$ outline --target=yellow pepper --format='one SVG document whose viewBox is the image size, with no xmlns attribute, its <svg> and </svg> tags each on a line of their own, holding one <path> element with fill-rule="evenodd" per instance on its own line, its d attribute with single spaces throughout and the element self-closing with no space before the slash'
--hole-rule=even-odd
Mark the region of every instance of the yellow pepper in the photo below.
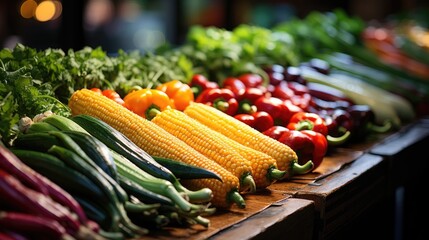
<svg viewBox="0 0 429 240">
<path fill-rule="evenodd" d="M 162 91 L 154 89 L 141 89 L 139 90 L 133 91 L 127 94 L 124 98 L 124 106 L 133 112 L 149 120 L 156 116 L 159 112 L 169 108 L 174 108 L 174 106 L 166 93 Z"/>
</svg>

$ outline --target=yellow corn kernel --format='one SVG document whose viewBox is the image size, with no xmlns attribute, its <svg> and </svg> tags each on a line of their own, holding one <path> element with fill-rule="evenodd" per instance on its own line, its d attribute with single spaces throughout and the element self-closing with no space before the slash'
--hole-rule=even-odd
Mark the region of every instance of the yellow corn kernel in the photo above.
<svg viewBox="0 0 429 240">
<path fill-rule="evenodd" d="M 87 89 L 82 89 L 75 92 L 71 97 L 69 101 L 69 106 L 73 115 L 86 114 L 100 119 L 119 131 L 149 154 L 155 156 L 169 158 L 213 171 L 221 176 L 223 182 L 213 179 L 197 179 L 190 181 L 189 189 L 200 189 L 206 187 L 210 188 L 213 193 L 212 204 L 217 207 L 224 208 L 229 208 L 236 199 L 234 196 L 239 199 L 235 202 L 241 207 L 246 206 L 237 192 L 239 187 L 239 179 L 215 162 L 209 159 L 182 141 L 155 124 L 145 119 L 134 113 L 110 99 Z"/>
<path fill-rule="evenodd" d="M 267 154 L 249 147 L 245 146 L 234 140 L 222 134 L 222 138 L 224 142 L 236 149 L 239 154 L 245 158 L 250 161 L 252 170 L 252 175 L 255 181 L 257 189 L 265 188 L 267 187 L 276 181 L 284 178 L 287 172 L 286 171 L 282 171 L 277 168 L 277 163 L 275 159 Z"/>
<path fill-rule="evenodd" d="M 233 173 L 240 181 L 240 192 L 248 191 L 253 192 L 256 190 L 255 183 L 252 177 L 252 172 L 251 163 L 245 158 L 240 155 L 234 148 L 223 141 L 220 133 L 216 132 L 188 116 L 179 110 L 173 109 L 166 109 L 155 116 L 151 121 L 173 135 L 192 147 L 202 154 L 216 162 L 227 170 Z"/>
<path fill-rule="evenodd" d="M 229 138 L 222 134 L 211 129 L 180 111 L 172 109 L 161 111 L 152 121 L 177 137 L 209 158 L 214 160 L 226 169 L 234 173 L 240 180 L 251 172 L 255 184 L 258 189 L 267 187 L 275 180 L 280 179 L 275 177 L 272 171 L 276 168 L 276 161 L 268 155 L 245 146 Z M 283 178 L 284 171 L 279 175 Z"/>
<path fill-rule="evenodd" d="M 242 122 L 212 107 L 205 104 L 193 102 L 184 110 L 185 114 L 193 118 L 214 130 L 219 132 L 232 139 L 244 145 L 267 154 L 276 160 L 278 169 L 289 172 L 284 177 L 289 177 L 291 173 L 291 168 L 293 163 L 297 162 L 297 155 L 290 147 L 276 140 L 271 138 Z"/>
</svg>

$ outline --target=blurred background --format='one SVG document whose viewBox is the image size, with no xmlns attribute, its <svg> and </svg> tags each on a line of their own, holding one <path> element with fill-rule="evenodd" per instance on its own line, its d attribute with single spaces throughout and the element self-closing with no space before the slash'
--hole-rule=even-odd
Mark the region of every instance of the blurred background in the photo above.
<svg viewBox="0 0 429 240">
<path fill-rule="evenodd" d="M 278 0 L 261 1 L 253 0 L 160 0 L 156 1 L 144 0 L 0 0 L 0 47 L 13 48 L 18 42 L 37 49 L 55 48 L 79 50 L 86 46 L 96 47 L 100 46 L 109 53 L 115 53 L 119 48 L 126 51 L 131 50 L 150 51 L 163 44 L 181 45 L 190 26 L 195 25 L 222 27 L 229 30 L 243 23 L 266 27 L 270 27 L 280 22 L 296 17 L 304 17 L 313 10 L 328 11 L 340 7 L 350 14 L 358 16 L 365 20 L 383 20 L 391 15 L 415 9 L 428 7 L 428 1 L 418 0 L 328 0 L 324 1 Z"/>
</svg>

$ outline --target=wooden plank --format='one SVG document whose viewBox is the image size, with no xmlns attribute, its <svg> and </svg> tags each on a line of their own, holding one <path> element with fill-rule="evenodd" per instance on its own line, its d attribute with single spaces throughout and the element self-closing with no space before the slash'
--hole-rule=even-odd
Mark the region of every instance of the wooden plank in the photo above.
<svg viewBox="0 0 429 240">
<path fill-rule="evenodd" d="M 255 215 L 244 221 L 229 228 L 210 238 L 211 240 L 238 239 L 242 240 L 247 239 L 276 239 L 303 240 L 307 239 L 309 240 L 313 238 L 314 216 L 314 205 L 312 201 L 301 199 L 294 199 L 290 198 L 271 206 L 262 212 Z"/>
<path fill-rule="evenodd" d="M 246 209 L 240 209 L 234 206 L 228 210 L 223 210 L 219 209 L 214 215 L 206 217 L 210 220 L 210 225 L 207 229 L 200 225 L 195 225 L 179 227 L 170 226 L 157 230 L 151 230 L 149 235 L 144 237 L 144 239 L 175 239 L 198 240 L 206 239 L 214 235 L 223 230 L 247 220 L 254 215 L 264 211 L 272 205 L 284 201 L 292 196 L 283 191 L 266 189 L 255 193 L 244 195 L 243 196 L 246 202 Z"/>
<path fill-rule="evenodd" d="M 364 154 L 358 159 L 343 167 L 342 169 L 299 190 L 293 197 L 314 201 L 318 220 L 315 233 L 315 239 L 323 239 L 334 234 L 354 219 L 377 203 L 384 200 L 388 196 L 387 187 L 388 182 L 387 171 L 387 163 L 379 156 L 368 154 Z"/>
<path fill-rule="evenodd" d="M 403 128 L 399 131 L 392 135 L 384 139 L 372 147 L 369 151 L 371 154 L 386 156 L 392 158 L 399 154 L 403 153 L 420 142 L 424 141 L 429 138 L 429 124 L 423 120 L 413 124 L 412 124 Z"/>
<path fill-rule="evenodd" d="M 415 124 L 410 125 L 393 135 L 385 139 L 370 149 L 369 153 L 382 156 L 389 162 L 390 174 L 389 187 L 394 190 L 398 187 L 402 186 L 408 181 L 417 182 L 416 176 L 423 180 L 427 167 L 428 156 L 422 153 L 426 152 L 429 145 L 429 123 L 424 121 L 419 121 Z M 406 165 L 408 169 L 405 169 Z"/>
</svg>

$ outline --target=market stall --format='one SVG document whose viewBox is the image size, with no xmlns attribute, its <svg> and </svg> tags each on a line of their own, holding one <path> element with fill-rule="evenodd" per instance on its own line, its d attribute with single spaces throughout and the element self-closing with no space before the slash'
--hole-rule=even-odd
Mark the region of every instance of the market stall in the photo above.
<svg viewBox="0 0 429 240">
<path fill-rule="evenodd" d="M 416 219 L 421 216 L 418 182 L 422 182 L 427 163 L 421 155 L 429 141 L 429 74 L 427 29 L 416 21 L 401 20 L 394 24 L 372 25 L 337 8 L 331 12 L 313 12 L 304 18 L 289 20 L 271 28 L 243 24 L 231 30 L 215 27 L 192 26 L 182 46 L 164 46 L 149 52 L 129 51 L 106 52 L 100 47 L 65 51 L 55 48 L 39 50 L 22 44 L 0 50 L 0 197 L 0 237 L 7 239 L 27 239 L 35 233 L 57 239 L 260 239 L 286 237 L 290 239 L 358 239 L 372 237 L 393 239 L 421 237 L 423 233 Z"/>
</svg>

